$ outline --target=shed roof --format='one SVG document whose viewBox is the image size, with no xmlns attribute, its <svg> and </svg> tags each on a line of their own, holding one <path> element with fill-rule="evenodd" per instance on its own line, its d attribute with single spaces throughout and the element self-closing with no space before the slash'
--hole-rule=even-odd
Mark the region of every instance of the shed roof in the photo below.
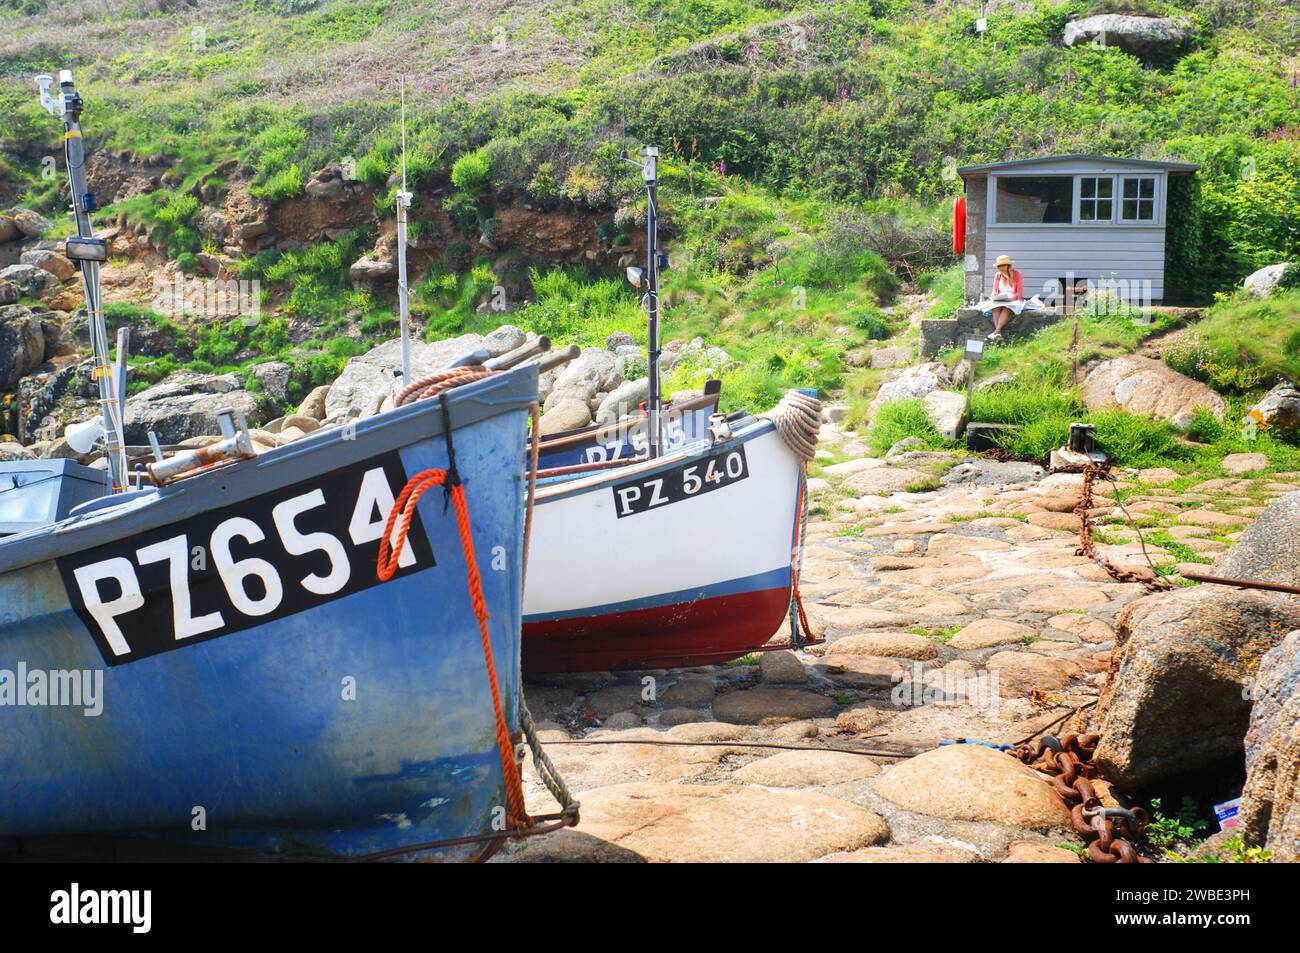
<svg viewBox="0 0 1300 953">
<path fill-rule="evenodd" d="M 1100 163 L 1120 164 L 1142 168 L 1162 169 L 1174 173 L 1193 173 L 1199 170 L 1199 165 L 1192 163 L 1140 159 L 1124 157 L 1087 154 L 1063 154 L 985 164 L 964 166 L 957 169 L 958 175 L 980 174 L 1003 170 L 1070 161 L 1084 161 Z"/>
</svg>

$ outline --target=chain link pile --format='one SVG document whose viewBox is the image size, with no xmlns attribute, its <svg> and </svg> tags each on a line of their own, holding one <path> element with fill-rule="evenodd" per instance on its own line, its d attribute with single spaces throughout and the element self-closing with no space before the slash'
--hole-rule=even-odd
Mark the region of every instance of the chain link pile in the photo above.
<svg viewBox="0 0 1300 953">
<path fill-rule="evenodd" d="M 1010 753 L 1021 762 L 1049 776 L 1051 784 L 1070 810 L 1073 829 L 1086 842 L 1089 859 L 1097 863 L 1154 863 L 1151 859 L 1138 854 L 1133 842 L 1143 842 L 1148 818 L 1142 809 L 1111 808 L 1103 806 L 1092 782 L 1096 770 L 1091 762 L 1100 736 L 1094 733 L 1080 734 L 1071 732 L 1058 739 L 1052 735 L 1045 735 L 1034 745 L 1022 744 Z"/>
</svg>

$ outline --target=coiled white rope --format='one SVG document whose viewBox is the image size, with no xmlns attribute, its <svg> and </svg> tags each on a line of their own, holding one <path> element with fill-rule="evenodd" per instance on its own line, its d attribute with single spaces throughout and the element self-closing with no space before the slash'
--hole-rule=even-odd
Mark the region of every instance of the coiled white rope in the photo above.
<svg viewBox="0 0 1300 953">
<path fill-rule="evenodd" d="M 786 393 L 772 410 L 757 416 L 773 422 L 778 433 L 789 449 L 803 460 L 810 461 L 814 459 L 821 422 L 822 405 L 819 400 L 792 388 Z"/>
</svg>

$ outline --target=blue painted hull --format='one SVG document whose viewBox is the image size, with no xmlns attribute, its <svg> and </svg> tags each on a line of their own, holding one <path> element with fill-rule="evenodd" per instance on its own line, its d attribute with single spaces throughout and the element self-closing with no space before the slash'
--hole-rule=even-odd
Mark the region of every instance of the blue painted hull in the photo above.
<svg viewBox="0 0 1300 953">
<path fill-rule="evenodd" d="M 165 618 L 176 618 L 173 592 L 145 591 L 146 607 L 117 616 L 129 652 L 120 657 L 78 600 L 69 563 L 120 547 L 129 563 L 134 544 L 239 513 L 254 513 L 258 500 L 298 492 L 347 463 L 386 458 L 394 495 L 409 474 L 449 464 L 436 401 L 429 401 L 364 420 L 353 440 L 329 431 L 225 470 L 202 474 L 163 490 L 151 504 L 64 534 L 87 538 L 56 557 L 15 566 L 14 546 L 35 545 L 32 534 L 0 542 L 0 670 L 85 671 L 102 675 L 102 712 L 91 717 L 82 705 L 0 706 L 0 837 L 91 831 L 158 831 L 203 847 L 228 846 L 303 856 L 354 856 L 395 847 L 491 832 L 506 800 L 480 635 L 473 615 L 453 508 L 444 512 L 441 488 L 425 494 L 412 530 L 412 551 L 424 554 L 389 582 L 376 584 L 358 575 L 326 602 L 294 590 L 293 597 L 318 601 L 266 622 L 244 617 L 227 599 L 227 578 L 192 577 L 191 617 L 223 620 L 224 628 L 154 644 L 150 629 L 128 624 L 166 598 Z M 531 370 L 457 389 L 448 405 L 478 406 L 470 423 L 452 426 L 456 453 L 468 500 L 502 699 L 510 732 L 518 728 L 524 468 L 528 401 L 536 390 Z M 299 575 L 319 588 L 326 560 L 319 553 L 280 565 L 286 604 Z M 240 559 L 269 555 L 269 540 L 235 550 Z M 371 567 L 377 540 L 361 547 L 354 565 Z M 244 583 L 245 598 L 259 596 L 266 587 Z M 352 502 L 327 499 L 320 513 Z M 141 580 L 153 568 L 136 556 Z"/>
</svg>

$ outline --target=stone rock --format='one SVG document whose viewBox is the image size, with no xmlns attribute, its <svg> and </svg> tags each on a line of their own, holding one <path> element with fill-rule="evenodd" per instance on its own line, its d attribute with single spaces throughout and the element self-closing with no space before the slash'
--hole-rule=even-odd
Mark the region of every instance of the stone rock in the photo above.
<svg viewBox="0 0 1300 953">
<path fill-rule="evenodd" d="M 1181 19 L 1122 14 L 1100 14 L 1066 23 L 1062 41 L 1068 47 L 1084 44 L 1099 43 L 1108 47 L 1116 47 L 1146 63 L 1165 65 L 1171 63 L 1188 44 L 1193 34 L 1189 25 Z"/>
<path fill-rule="evenodd" d="M 1233 546 L 1215 560 L 1208 574 L 1244 579 L 1251 579 L 1300 587 L 1300 547 L 1296 544 L 1297 529 L 1300 525 L 1300 492 L 1294 492 L 1273 501 L 1255 519 Z"/>
<path fill-rule="evenodd" d="M 572 397 L 566 397 L 555 401 L 548 401 L 548 408 L 540 418 L 540 432 L 544 436 L 583 427 L 592 422 L 591 413 L 587 401 Z"/>
<path fill-rule="evenodd" d="M 546 403 L 548 410 L 552 401 L 567 398 L 574 398 L 588 402 L 598 393 L 608 393 L 622 383 L 615 356 L 603 349 L 587 348 L 574 360 L 565 365 L 557 377 Z"/>
<path fill-rule="evenodd" d="M 129 398 L 125 404 L 124 429 L 127 442 L 136 445 L 148 444 L 148 431 L 155 431 L 161 443 L 177 443 L 188 438 L 219 433 L 218 411 L 226 407 L 232 407 L 242 412 L 250 424 L 257 423 L 259 408 L 255 397 L 241 387 L 235 374 L 216 375 L 202 374 L 189 371 L 178 371 L 165 380 Z"/>
<path fill-rule="evenodd" d="M 885 461 L 877 458 L 861 457 L 822 467 L 822 475 L 829 477 L 846 477 L 867 470 L 880 468 L 887 465 Z"/>
<path fill-rule="evenodd" d="M 675 740 L 700 742 L 735 741 L 745 737 L 745 729 L 735 725 L 712 721 L 697 722 L 679 725 L 671 728 L 668 733 L 669 737 Z"/>
<path fill-rule="evenodd" d="M 327 416 L 326 407 L 330 385 L 320 385 L 308 393 L 299 406 L 297 414 L 313 418 L 318 421 L 322 420 Z"/>
<path fill-rule="evenodd" d="M 1292 266 L 1288 263 L 1279 263 L 1261 268 L 1246 277 L 1243 282 L 1243 286 L 1249 293 L 1261 297 L 1269 297 L 1287 271 Z"/>
<path fill-rule="evenodd" d="M 935 428 L 944 439 L 955 440 L 961 436 L 967 423 L 969 402 L 965 392 L 936 390 L 929 393 L 923 399 L 925 410 Z"/>
<path fill-rule="evenodd" d="M 53 227 L 51 221 L 38 213 L 27 209 L 18 208 L 11 211 L 10 218 L 16 228 L 25 236 L 29 238 L 40 238 Z"/>
<path fill-rule="evenodd" d="M 826 648 L 825 657 L 844 655 L 864 655 L 925 661 L 936 658 L 938 654 L 935 642 L 925 636 L 903 631 L 878 630 L 847 636 L 830 643 Z"/>
<path fill-rule="evenodd" d="M 1073 585 L 1063 585 L 1031 592 L 1021 600 L 1019 607 L 1024 612 L 1047 612 L 1055 614 L 1071 611 L 1084 610 L 1107 604 L 1109 599 L 1105 592 L 1093 587 Z"/>
<path fill-rule="evenodd" d="M 22 237 L 22 233 L 15 223 L 11 215 L 4 213 L 0 213 L 0 244 L 10 242 Z"/>
<path fill-rule="evenodd" d="M 349 279 L 356 285 L 373 286 L 394 280 L 397 276 L 397 268 L 395 262 L 388 260 L 380 260 L 367 257 L 363 257 L 352 264 L 349 269 Z"/>
<path fill-rule="evenodd" d="M 349 360 L 342 373 L 331 385 L 325 400 L 325 416 L 348 415 L 368 416 L 376 412 L 384 398 L 390 394 L 399 380 L 401 366 L 401 340 L 393 339 Z M 412 340 L 410 344 L 412 381 L 445 369 L 452 362 L 468 353 L 484 348 L 485 338 L 473 333 L 430 343 Z"/>
<path fill-rule="evenodd" d="M 10 282 L 16 285 L 27 295 L 38 298 L 44 291 L 51 278 L 51 274 L 42 268 L 28 264 L 13 264 L 0 271 L 0 280 Z"/>
<path fill-rule="evenodd" d="M 595 418 L 596 423 L 602 425 L 613 423 L 622 417 L 636 411 L 642 401 L 648 400 L 649 392 L 649 382 L 647 377 L 636 380 L 626 381 L 617 387 L 600 403 Z"/>
<path fill-rule="evenodd" d="M 840 712 L 837 716 L 835 722 L 835 728 L 838 732 L 845 733 L 864 734 L 872 731 L 895 716 L 896 712 L 879 707 L 868 705 L 863 705 Z"/>
<path fill-rule="evenodd" d="M 287 415 L 282 422 L 282 430 L 296 429 L 305 434 L 313 432 L 320 428 L 320 423 L 313 417 L 300 413 Z"/>
<path fill-rule="evenodd" d="M 632 711 L 622 711 L 615 713 L 604 719 L 601 726 L 604 730 L 619 731 L 641 727 L 644 723 L 644 718 Z"/>
<path fill-rule="evenodd" d="M 630 334 L 626 332 L 618 331 L 607 336 L 605 344 L 606 349 L 612 353 L 617 353 L 621 347 L 635 347 L 635 341 Z"/>
<path fill-rule="evenodd" d="M 885 455 L 887 460 L 900 455 L 906 452 L 913 447 L 921 447 L 926 442 L 919 437 L 914 436 L 910 436 L 901 439 L 891 446 Z"/>
<path fill-rule="evenodd" d="M 1064 688 L 1071 679 L 1079 677 L 1083 674 L 1083 669 L 1078 663 L 1062 658 L 1026 651 L 1002 651 L 990 657 L 985 664 L 987 670 L 996 673 L 1001 693 L 1004 697 L 1021 697 L 1029 695 L 1033 691 L 1052 692 Z"/>
<path fill-rule="evenodd" d="M 1238 830 L 1252 846 L 1263 846 L 1272 852 L 1274 863 L 1300 863 L 1300 631 L 1292 631 L 1285 640 L 1265 655 L 1255 674 L 1252 693 L 1255 700 L 1245 738 L 1247 777 L 1238 818 Z"/>
<path fill-rule="evenodd" d="M 1236 475 L 1267 469 L 1270 464 L 1269 459 L 1264 453 L 1233 453 L 1225 456 L 1220 464 L 1226 472 Z"/>
<path fill-rule="evenodd" d="M 1020 642 L 1036 633 L 1031 627 L 995 618 L 982 618 L 968 625 L 955 634 L 949 642 L 950 646 L 964 651 L 982 649 Z"/>
<path fill-rule="evenodd" d="M 924 485 L 932 478 L 925 472 L 904 467 L 894 467 L 890 466 L 871 469 L 860 472 L 846 479 L 842 487 L 858 495 L 887 495 L 897 492 L 904 492 L 915 486 Z"/>
<path fill-rule="evenodd" d="M 523 330 L 512 325 L 502 325 L 490 333 L 485 337 L 483 346 L 493 358 L 499 356 L 523 346 L 527 340 L 527 336 Z"/>
<path fill-rule="evenodd" d="M 1048 619 L 1049 626 L 1077 636 L 1084 642 L 1095 643 L 1109 642 L 1114 640 L 1115 634 L 1109 625 L 1099 620 L 1086 615 L 1078 614 L 1061 614 Z"/>
<path fill-rule="evenodd" d="M 43 269 L 53 276 L 56 281 L 63 281 L 74 277 L 77 273 L 77 268 L 72 262 L 61 254 L 52 250 L 38 249 L 25 252 L 20 256 L 20 263 L 34 266 Z"/>
<path fill-rule="evenodd" d="M 716 698 L 713 704 L 714 717 L 720 721 L 735 724 L 754 725 L 769 721 L 785 721 L 830 716 L 838 707 L 833 699 L 813 692 L 788 688 L 759 687 L 747 690 L 730 692 Z"/>
<path fill-rule="evenodd" d="M 892 346 L 877 349 L 871 352 L 869 366 L 873 368 L 890 368 L 904 366 L 910 363 L 913 357 L 913 348 L 904 346 Z"/>
<path fill-rule="evenodd" d="M 1247 412 L 1247 419 L 1252 418 L 1269 429 L 1285 434 L 1293 434 L 1300 433 L 1300 388 L 1285 382 L 1274 387 Z"/>
<path fill-rule="evenodd" d="M 658 721 L 662 726 L 676 726 L 707 721 L 709 716 L 701 710 L 681 707 L 665 708 L 660 714 Z"/>
<path fill-rule="evenodd" d="M 844 687 L 864 689 L 876 689 L 887 688 L 901 679 L 905 671 L 901 663 L 892 658 L 852 655 L 832 655 L 818 660 L 814 667 L 815 671 L 828 678 L 836 684 Z"/>
<path fill-rule="evenodd" d="M 252 369 L 252 376 L 262 385 L 262 392 L 274 406 L 280 407 L 287 400 L 289 384 L 292 372 L 292 368 L 288 363 L 280 361 L 271 361 L 255 365 Z"/>
<path fill-rule="evenodd" d="M 12 462 L 34 460 L 38 458 L 32 450 L 13 440 L 6 440 L 0 439 L 0 462 Z"/>
<path fill-rule="evenodd" d="M 1225 399 L 1206 385 L 1185 376 L 1161 362 L 1136 355 L 1127 355 L 1100 363 L 1086 376 L 1083 389 L 1084 400 L 1092 411 L 1120 408 L 1155 419 L 1164 419 L 1183 429 L 1190 425 L 1196 407 L 1205 407 L 1222 421 L 1225 408 Z"/>
<path fill-rule="evenodd" d="M 889 768 L 875 782 L 876 793 L 909 811 L 943 819 L 965 821 L 989 821 L 1015 827 L 1037 829 L 1057 829 L 1069 826 L 1069 813 L 1060 798 L 1042 775 L 1003 752 L 977 745 L 947 745 L 924 753 Z"/>
<path fill-rule="evenodd" d="M 745 783 L 780 788 L 797 788 L 822 787 L 874 777 L 880 773 L 880 767 L 868 757 L 830 749 L 815 750 L 785 751 L 748 764 L 736 771 L 732 778 Z"/>
<path fill-rule="evenodd" d="M 939 362 L 930 362 L 913 366 L 901 372 L 893 379 L 882 384 L 870 407 L 873 413 L 879 406 L 892 401 L 908 399 L 922 399 L 931 392 L 947 386 L 951 383 L 951 375 L 947 366 Z"/>
<path fill-rule="evenodd" d="M 1002 863 L 1057 863 L 1078 864 L 1082 862 L 1081 857 L 1073 851 L 1057 846 L 1036 841 L 1014 841 L 1008 847 L 1008 854 Z"/>
<path fill-rule="evenodd" d="M 803 664 L 792 651 L 772 651 L 762 653 L 759 665 L 760 681 L 766 684 L 806 684 L 809 680 L 809 676 Z"/>
<path fill-rule="evenodd" d="M 953 467 L 940 481 L 945 486 L 968 484 L 980 486 L 1004 486 L 1008 484 L 1030 483 L 1040 480 L 1046 475 L 1046 471 L 1039 465 L 1016 461 L 998 461 L 979 458 L 962 462 Z"/>
<path fill-rule="evenodd" d="M 1138 792 L 1194 772 L 1202 772 L 1218 763 L 1239 762 L 1243 755 L 1242 740 L 1249 724 L 1250 704 L 1243 689 L 1253 665 L 1289 631 L 1300 627 L 1300 601 L 1275 602 L 1258 593 L 1204 586 L 1147 596 L 1128 605 L 1117 619 L 1120 648 L 1117 668 L 1104 689 L 1092 722 L 1103 736 L 1094 759 L 1119 785 Z"/>
<path fill-rule="evenodd" d="M 920 863 L 924 864 L 945 863 L 970 863 L 979 860 L 978 854 L 963 848 L 943 843 L 923 843 L 919 844 L 892 844 L 887 846 L 863 848 L 855 851 L 825 858 L 819 862 L 840 864 L 853 863 Z"/>
<path fill-rule="evenodd" d="M 664 705 L 680 707 L 701 707 L 709 705 L 712 701 L 716 692 L 714 677 L 701 675 L 702 676 L 687 676 L 663 689 L 659 697 Z"/>
<path fill-rule="evenodd" d="M 0 306 L 12 305 L 20 301 L 23 295 L 22 289 L 12 281 L 0 281 Z"/>
<path fill-rule="evenodd" d="M 888 826 L 878 815 L 853 803 L 814 792 L 769 791 L 755 786 L 726 784 L 712 785 L 639 782 L 600 788 L 583 794 L 581 830 L 564 830 L 547 837 L 532 839 L 525 860 L 590 860 L 593 843 L 613 845 L 647 861 L 720 863 L 804 862 L 885 842 L 889 836 Z"/>
<path fill-rule="evenodd" d="M 33 371 L 43 362 L 46 342 L 42 323 L 32 311 L 18 306 L 0 307 L 0 391 L 12 391 L 17 385 L 19 380 Z"/>
</svg>

